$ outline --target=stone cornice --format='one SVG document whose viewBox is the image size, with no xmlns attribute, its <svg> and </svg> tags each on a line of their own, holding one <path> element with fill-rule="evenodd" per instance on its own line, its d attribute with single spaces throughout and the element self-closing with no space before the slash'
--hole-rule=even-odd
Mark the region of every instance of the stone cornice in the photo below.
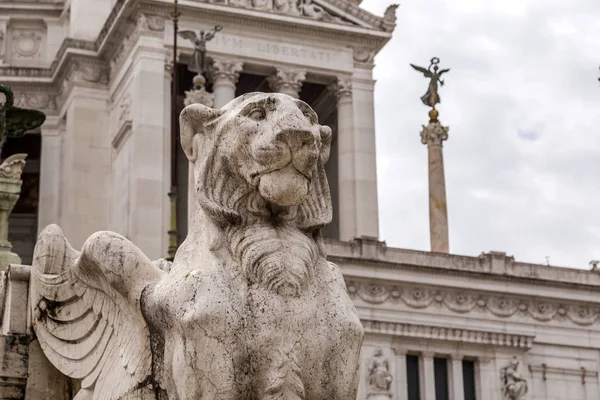
<svg viewBox="0 0 600 400">
<path fill-rule="evenodd" d="M 505 293 L 493 293 L 480 290 L 460 289 L 429 285 L 423 285 L 412 283 L 398 283 L 369 279 L 358 279 L 345 276 L 349 295 L 355 301 L 359 300 L 367 304 L 376 305 L 388 305 L 393 307 L 404 306 L 413 309 L 442 309 L 458 314 L 465 314 L 472 313 L 487 314 L 503 319 L 515 317 L 521 320 L 525 318 L 544 323 L 554 321 L 562 324 L 569 322 L 581 326 L 588 326 L 596 324 L 600 318 L 600 299 L 595 303 L 572 301 L 566 301 L 561 299 L 541 298 L 535 294 L 528 296 Z"/>
<path fill-rule="evenodd" d="M 341 264 L 378 266 L 392 270 L 406 270 L 428 272 L 447 275 L 466 276 L 477 276 L 500 281 L 518 281 L 522 283 L 532 283 L 536 285 L 545 285 L 597 292 L 600 288 L 600 274 L 586 270 L 516 262 L 513 257 L 497 252 L 484 253 L 477 257 L 438 253 L 387 247 L 384 242 L 370 242 L 363 239 L 356 239 L 350 242 L 326 240 L 328 258 Z"/>
<path fill-rule="evenodd" d="M 394 322 L 388 322 L 365 319 L 361 319 L 362 324 L 366 334 L 378 334 L 396 336 L 407 338 L 438 340 L 449 342 L 469 343 L 497 347 L 504 347 L 517 348 L 528 350 L 532 348 L 535 336 L 530 335 L 514 334 L 502 332 L 496 332 L 445 327 Z"/>
</svg>

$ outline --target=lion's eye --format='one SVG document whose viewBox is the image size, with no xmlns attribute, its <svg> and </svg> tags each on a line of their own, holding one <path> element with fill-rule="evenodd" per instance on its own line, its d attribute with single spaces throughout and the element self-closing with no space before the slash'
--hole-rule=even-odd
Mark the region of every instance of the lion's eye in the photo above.
<svg viewBox="0 0 600 400">
<path fill-rule="evenodd" d="M 266 116 L 266 113 L 264 109 L 258 108 L 256 108 L 254 109 L 248 113 L 248 117 L 255 120 L 264 120 Z"/>
<path fill-rule="evenodd" d="M 318 122 L 317 121 L 315 113 L 307 111 L 303 112 L 303 113 L 310 122 L 314 124 Z"/>
</svg>

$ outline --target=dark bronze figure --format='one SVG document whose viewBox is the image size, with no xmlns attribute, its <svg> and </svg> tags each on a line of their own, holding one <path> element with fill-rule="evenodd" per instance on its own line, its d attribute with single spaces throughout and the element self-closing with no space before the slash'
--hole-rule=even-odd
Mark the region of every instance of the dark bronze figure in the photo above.
<svg viewBox="0 0 600 400">
<path fill-rule="evenodd" d="M 14 98 L 11 88 L 0 84 L 0 93 L 4 95 L 4 100 L 0 95 L 0 142 L 2 144 L 5 137 L 21 137 L 28 131 L 36 128 L 42 125 L 46 118 L 45 114 L 41 111 L 21 108 L 13 106 L 14 102 Z"/>
<path fill-rule="evenodd" d="M 431 64 L 427 69 L 411 64 L 410 65 L 416 70 L 424 74 L 425 77 L 430 79 L 429 87 L 426 93 L 421 98 L 422 102 L 426 105 L 431 107 L 435 110 L 435 105 L 441 103 L 441 99 L 438 93 L 438 82 L 443 86 L 444 82 L 440 79 L 442 75 L 451 69 L 447 69 L 439 70 L 438 64 L 440 60 L 436 57 L 431 59 Z"/>
<path fill-rule="evenodd" d="M 187 30 L 179 31 L 178 34 L 183 38 L 189 40 L 194 43 L 194 51 L 191 64 L 188 67 L 189 70 L 196 73 L 201 74 L 205 71 L 206 65 L 206 43 L 214 38 L 216 33 L 222 30 L 222 25 L 216 25 L 212 32 L 199 31 L 199 36 L 195 31 Z"/>
</svg>

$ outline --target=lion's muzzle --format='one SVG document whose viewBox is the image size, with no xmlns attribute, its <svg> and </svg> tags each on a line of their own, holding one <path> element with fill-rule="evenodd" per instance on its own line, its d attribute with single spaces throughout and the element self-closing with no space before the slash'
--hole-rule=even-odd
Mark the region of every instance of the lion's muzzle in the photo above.
<svg viewBox="0 0 600 400">
<path fill-rule="evenodd" d="M 287 130 L 273 135 L 273 139 L 265 143 L 265 138 L 258 145 L 255 152 L 257 161 L 265 166 L 266 170 L 261 174 L 258 187 L 260 194 L 268 201 L 281 206 L 297 205 L 303 202 L 308 193 L 310 182 L 319 157 L 321 142 L 319 134 L 308 130 Z"/>
</svg>

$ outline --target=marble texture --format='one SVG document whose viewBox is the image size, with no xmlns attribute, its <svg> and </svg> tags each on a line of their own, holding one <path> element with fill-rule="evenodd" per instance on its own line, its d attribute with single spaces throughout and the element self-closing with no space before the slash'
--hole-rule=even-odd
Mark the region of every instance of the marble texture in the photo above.
<svg viewBox="0 0 600 400">
<path fill-rule="evenodd" d="M 172 265 L 162 260 L 151 261 L 129 240 L 113 232 L 97 232 L 86 241 L 80 253 L 72 248 L 57 225 L 50 225 L 40 235 L 34 255 L 30 304 L 34 330 L 45 355 L 64 375 L 83 380 L 76 400 L 157 399 L 179 400 L 204 399 L 259 400 L 284 399 L 344 400 L 356 397 L 363 330 L 338 267 L 327 260 L 319 229 L 331 221 L 331 202 L 323 164 L 328 160 L 331 141 L 331 128 L 317 124 L 317 116 L 308 105 L 285 94 L 247 93 L 217 110 L 198 104 L 186 107 L 180 117 L 182 147 L 195 170 L 197 211 L 188 236 L 179 249 Z"/>
<path fill-rule="evenodd" d="M 430 121 L 428 125 L 423 127 L 421 134 L 422 143 L 427 145 L 428 151 L 429 210 L 430 228 L 430 236 L 431 252 L 449 253 L 448 216 L 446 194 L 442 142 L 448 139 L 448 128 L 443 126 L 437 121 Z"/>
</svg>

